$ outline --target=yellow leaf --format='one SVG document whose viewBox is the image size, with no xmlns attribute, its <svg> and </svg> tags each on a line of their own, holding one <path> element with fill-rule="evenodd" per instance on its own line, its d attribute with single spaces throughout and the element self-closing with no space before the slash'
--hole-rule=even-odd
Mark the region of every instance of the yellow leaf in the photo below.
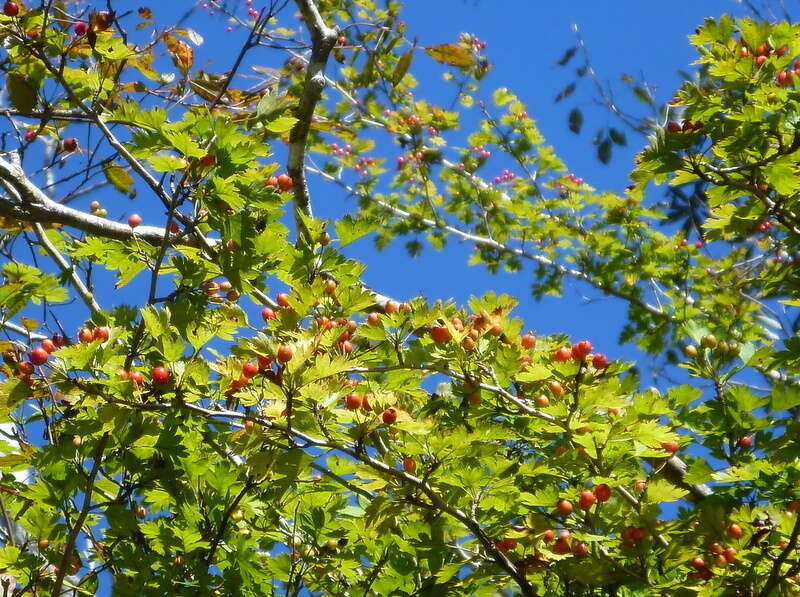
<svg viewBox="0 0 800 597">
<path fill-rule="evenodd" d="M 425 47 L 426 52 L 436 61 L 453 66 L 462 67 L 470 67 L 474 65 L 474 60 L 470 51 L 460 45 L 454 44 L 442 44 L 438 45 Z"/>
</svg>

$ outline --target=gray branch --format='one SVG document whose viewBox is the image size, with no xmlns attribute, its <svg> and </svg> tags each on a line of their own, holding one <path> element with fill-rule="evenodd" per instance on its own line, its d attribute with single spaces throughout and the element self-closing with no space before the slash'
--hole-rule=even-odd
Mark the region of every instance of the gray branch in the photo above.
<svg viewBox="0 0 800 597">
<path fill-rule="evenodd" d="M 307 141 L 315 109 L 326 83 L 324 72 L 330 53 L 338 38 L 338 30 L 326 26 L 313 0 L 295 0 L 311 36 L 312 43 L 311 56 L 307 65 L 303 91 L 294 115 L 299 119 L 290 132 L 287 171 L 294 184 L 294 200 L 298 233 L 306 235 L 306 229 L 302 222 L 302 215 L 312 216 L 310 197 L 304 169 Z"/>
</svg>

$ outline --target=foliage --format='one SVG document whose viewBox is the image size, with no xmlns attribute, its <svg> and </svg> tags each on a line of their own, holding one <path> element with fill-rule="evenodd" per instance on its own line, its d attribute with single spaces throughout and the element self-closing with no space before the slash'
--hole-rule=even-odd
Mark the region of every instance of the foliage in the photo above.
<svg viewBox="0 0 800 597">
<path fill-rule="evenodd" d="M 300 21 L 286 1 L 248 12 L 248 39 L 231 71 L 213 72 L 194 55 L 203 40 L 189 28 L 158 28 L 149 9 L 131 13 L 92 12 L 86 23 L 72 5 L 23 6 L 2 16 L 6 117 L 17 145 L 0 159 L 3 270 L 0 315 L 6 332 L 0 388 L 3 540 L 0 571 L 12 578 L 12 594 L 215 595 L 488 595 L 503 594 L 748 595 L 792 594 L 800 584 L 797 421 L 800 344 L 797 334 L 798 291 L 800 96 L 794 85 L 794 57 L 800 54 L 800 27 L 710 18 L 692 38 L 706 76 L 683 86 L 672 103 L 683 116 L 652 136 L 623 195 L 596 191 L 567 171 L 517 97 L 503 87 L 481 101 L 480 83 L 490 67 L 482 42 L 472 34 L 421 49 L 404 29 L 400 3 L 365 0 L 296 0 Z M 559 294 L 571 279 L 628 304 L 628 322 L 619 336 L 687 371 L 694 383 L 643 389 L 629 362 L 609 361 L 588 342 L 527 334 L 512 297 L 490 293 L 463 306 L 419 297 L 398 303 L 361 283 L 362 265 L 343 256 L 340 248 L 370 233 L 379 248 L 402 237 L 410 254 L 460 238 L 475 247 L 469 261 L 495 271 L 533 269 L 533 295 Z M 671 217 L 644 199 L 649 183 L 692 184 L 708 184 L 708 219 L 697 244 L 659 224 Z M 414 65 L 425 59 L 439 62 L 460 108 L 452 109 L 415 98 Z M 157 226 L 119 224 L 99 202 L 85 210 L 70 204 L 111 194 L 162 216 Z M 313 218 L 307 176 L 357 200 L 333 223 Z M 110 272 L 118 290 L 144 277 L 150 292 L 103 307 L 91 289 L 94 271 Z M 238 71 L 249 54 L 262 51 L 278 65 L 289 49 L 292 57 L 248 89 Z M 492 173 L 492 154 L 504 155 L 518 172 Z M 69 318 L 84 320 L 81 331 L 58 329 Z M 389 143 L 403 150 L 389 173 Z M 461 129 L 467 113 L 477 116 L 474 131 Z M 607 143 L 623 144 L 619 131 L 608 129 Z M 30 162 L 43 153 L 49 166 L 39 171 Z"/>
</svg>

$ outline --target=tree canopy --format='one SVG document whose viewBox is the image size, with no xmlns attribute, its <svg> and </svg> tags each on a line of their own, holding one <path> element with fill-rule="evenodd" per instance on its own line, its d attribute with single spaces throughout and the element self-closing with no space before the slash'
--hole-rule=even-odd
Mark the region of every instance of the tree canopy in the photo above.
<svg viewBox="0 0 800 597">
<path fill-rule="evenodd" d="M 474 34 L 421 47 L 403 20 L 401 2 L 364 0 L 270 0 L 265 7 L 208 2 L 248 35 L 232 66 L 208 61 L 202 39 L 187 23 L 159 24 L 156 11 L 112 1 L 91 12 L 81 3 L 8 0 L 1 16 L 4 127 L 0 160 L 0 350 L 0 584 L 7 595 L 621 595 L 790 595 L 800 591 L 800 422 L 800 252 L 800 25 L 723 17 L 707 19 L 690 39 L 697 52 L 696 71 L 654 121 L 639 128 L 649 135 L 623 192 L 599 191 L 568 171 L 513 90 L 481 88 L 491 64 Z M 365 265 L 347 257 L 342 248 L 370 234 L 379 249 L 399 240 L 412 256 L 457 238 L 472 246 L 469 264 L 529 276 L 537 299 L 579 283 L 628 306 L 620 339 L 663 361 L 660 388 L 642 386 L 633 363 L 613 359 L 597 339 L 537 336 L 515 313 L 518 298 L 492 292 L 459 305 L 445 297 L 391 297 L 361 280 Z M 414 66 L 425 60 L 438 64 L 456 102 L 437 106 L 418 87 Z M 314 202 L 348 199 L 340 219 L 314 218 Z M 610 127 L 597 150 L 602 162 L 625 137 Z M 666 209 L 655 199 L 660 184 L 679 199 Z M 125 292 L 143 279 L 146 295 Z"/>
</svg>

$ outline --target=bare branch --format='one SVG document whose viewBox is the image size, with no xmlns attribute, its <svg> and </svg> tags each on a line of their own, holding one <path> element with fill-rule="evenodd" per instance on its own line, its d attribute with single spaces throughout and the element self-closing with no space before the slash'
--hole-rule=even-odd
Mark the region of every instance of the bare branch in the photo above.
<svg viewBox="0 0 800 597">
<path fill-rule="evenodd" d="M 65 274 L 68 275 L 73 285 L 78 293 L 93 315 L 98 313 L 102 310 L 93 295 L 86 286 L 76 272 L 74 266 L 68 263 L 55 246 L 49 240 L 43 227 L 38 222 L 33 224 L 34 231 L 40 243 Z"/>
<path fill-rule="evenodd" d="M 673 323 L 680 323 L 676 318 L 663 310 L 642 300 L 637 297 L 619 290 L 598 280 L 579 270 L 562 265 L 545 256 L 519 249 L 510 247 L 493 239 L 473 234 L 428 218 L 420 217 L 384 201 L 363 193 L 340 181 L 332 175 L 316 168 L 308 167 L 307 169 L 330 181 L 335 182 L 356 196 L 364 198 L 400 217 L 431 229 L 445 231 L 457 237 L 475 244 L 487 246 L 537 263 L 565 275 L 587 283 L 604 293 L 621 299 L 663 319 L 666 319 Z"/>
<path fill-rule="evenodd" d="M 338 39 L 338 31 L 325 24 L 313 0 L 295 0 L 311 36 L 312 44 L 311 55 L 306 68 L 306 76 L 303 90 L 295 115 L 299 119 L 290 132 L 287 171 L 294 184 L 294 201 L 298 234 L 308 235 L 302 221 L 302 215 L 308 216 L 312 214 L 310 198 L 304 167 L 307 141 L 315 109 L 326 83 L 324 72 L 330 52 Z"/>
<path fill-rule="evenodd" d="M 32 183 L 18 165 L 0 157 L 0 180 L 5 188 L 15 195 L 16 201 L 6 198 L 0 197 L 0 215 L 25 222 L 49 223 L 67 225 L 91 234 L 122 241 L 129 241 L 135 236 L 154 245 L 159 245 L 167 232 L 162 228 L 147 226 L 140 226 L 134 230 L 130 226 L 88 214 L 84 212 L 61 204 L 51 199 L 38 187 Z M 197 240 L 187 238 L 184 243 L 191 246 L 198 246 Z"/>
</svg>

